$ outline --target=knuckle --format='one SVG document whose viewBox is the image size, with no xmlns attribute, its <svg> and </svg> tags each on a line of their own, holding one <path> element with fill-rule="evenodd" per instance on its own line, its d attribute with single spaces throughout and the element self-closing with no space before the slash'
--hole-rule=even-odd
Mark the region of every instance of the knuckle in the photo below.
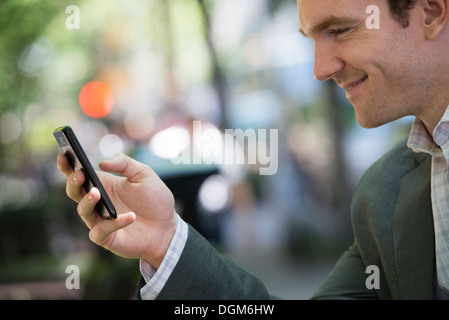
<svg viewBox="0 0 449 320">
<path fill-rule="evenodd" d="M 72 172 L 73 170 L 69 164 L 67 157 L 63 154 L 59 154 L 57 158 L 57 166 L 58 170 L 64 174 L 68 177 Z"/>
<path fill-rule="evenodd" d="M 76 209 L 79 216 L 82 218 L 83 214 L 83 209 L 81 205 L 82 204 L 79 204 Z"/>
<path fill-rule="evenodd" d="M 92 228 L 89 233 L 89 239 L 94 243 L 105 248 L 105 249 L 109 249 L 109 248 L 106 242 L 107 237 L 104 233 L 102 226 L 103 225 L 99 223 Z"/>
<path fill-rule="evenodd" d="M 66 186 L 66 193 L 69 198 L 73 200 L 75 200 L 72 190 L 71 185 L 70 187 L 70 183 L 71 182 L 67 181 Z"/>
<path fill-rule="evenodd" d="M 80 201 L 80 200 L 77 193 L 72 190 L 73 189 L 68 186 L 66 189 L 66 193 L 70 199 L 72 199 L 74 201 L 79 203 Z"/>
<path fill-rule="evenodd" d="M 93 242 L 97 244 L 100 244 L 101 234 L 101 225 L 99 224 L 97 224 L 91 228 L 89 232 L 89 239 Z"/>
<path fill-rule="evenodd" d="M 81 200 L 82 194 L 82 190 L 81 192 L 82 187 L 77 187 L 79 186 L 75 185 L 71 179 L 68 179 L 66 183 L 66 193 L 70 199 L 71 199 L 79 203 Z"/>
<path fill-rule="evenodd" d="M 89 234 L 89 238 L 93 243 L 97 243 L 97 236 L 96 229 L 94 228 L 90 230 Z"/>
</svg>

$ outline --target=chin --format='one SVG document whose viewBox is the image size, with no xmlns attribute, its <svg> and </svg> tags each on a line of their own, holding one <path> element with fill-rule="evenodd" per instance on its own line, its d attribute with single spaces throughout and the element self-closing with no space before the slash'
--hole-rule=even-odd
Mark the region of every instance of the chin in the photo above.
<svg viewBox="0 0 449 320">
<path fill-rule="evenodd" d="M 372 118 L 368 117 L 364 117 L 356 114 L 356 120 L 360 127 L 367 129 L 372 129 L 377 128 L 383 125 L 392 121 L 394 120 L 382 119 L 381 119 L 373 117 Z"/>
<path fill-rule="evenodd" d="M 359 125 L 364 128 L 369 129 L 377 128 L 383 125 L 390 123 L 403 117 L 404 117 L 404 115 L 396 116 L 391 115 L 391 117 L 374 117 L 376 116 L 370 117 L 364 117 L 356 114 L 356 120 Z"/>
<path fill-rule="evenodd" d="M 383 124 L 376 125 L 372 124 L 362 123 L 358 121 L 357 121 L 359 125 L 363 128 L 368 129 L 372 129 L 377 128 Z"/>
</svg>

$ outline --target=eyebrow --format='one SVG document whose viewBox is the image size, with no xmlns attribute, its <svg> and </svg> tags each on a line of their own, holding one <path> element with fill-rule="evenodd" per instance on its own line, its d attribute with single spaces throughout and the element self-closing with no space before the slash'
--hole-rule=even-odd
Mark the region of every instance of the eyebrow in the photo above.
<svg viewBox="0 0 449 320">
<path fill-rule="evenodd" d="M 344 17 L 340 17 L 330 16 L 325 19 L 311 28 L 310 34 L 316 34 L 326 30 L 332 27 L 336 27 L 344 25 L 354 24 L 357 23 L 357 25 L 360 21 L 356 19 Z M 299 32 L 306 37 L 309 37 L 309 35 L 305 33 L 303 29 L 299 28 Z"/>
</svg>

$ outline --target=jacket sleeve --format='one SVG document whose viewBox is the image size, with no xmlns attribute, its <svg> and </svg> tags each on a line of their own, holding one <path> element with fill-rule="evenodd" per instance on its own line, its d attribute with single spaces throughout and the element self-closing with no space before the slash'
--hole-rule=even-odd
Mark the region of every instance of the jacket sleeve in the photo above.
<svg viewBox="0 0 449 320">
<path fill-rule="evenodd" d="M 188 238 L 182 254 L 176 266 L 167 282 L 157 298 L 159 300 L 252 300 L 260 299 L 265 300 L 276 298 L 269 295 L 265 287 L 261 281 L 248 273 L 229 260 L 224 257 L 219 253 L 193 228 L 189 224 Z M 140 289 L 146 284 L 142 277 L 138 286 L 137 295 L 137 299 L 141 298 L 140 293 Z"/>
<path fill-rule="evenodd" d="M 163 300 L 167 299 L 174 300 L 201 300 L 203 299 L 212 300 L 269 299 L 273 298 L 268 293 L 265 287 L 260 280 L 246 272 L 220 254 L 194 229 L 189 224 L 188 238 L 183 252 L 178 263 L 164 287 L 157 298 Z M 141 280 L 137 292 L 137 298 L 140 299 L 140 289 L 146 282 Z"/>
<path fill-rule="evenodd" d="M 369 290 L 366 286 L 366 280 L 369 275 L 365 273 L 365 268 L 360 256 L 357 243 L 354 243 L 341 257 L 331 272 L 317 290 L 312 297 L 312 299 L 365 299 L 378 299 L 375 290 Z"/>
</svg>

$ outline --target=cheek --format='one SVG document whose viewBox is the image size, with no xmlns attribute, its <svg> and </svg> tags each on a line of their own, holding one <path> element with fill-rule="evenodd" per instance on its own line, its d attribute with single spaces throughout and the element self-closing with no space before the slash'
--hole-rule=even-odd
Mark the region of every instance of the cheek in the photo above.
<svg viewBox="0 0 449 320">
<path fill-rule="evenodd" d="M 359 59 L 355 62 L 354 67 L 361 70 L 367 74 L 372 83 L 373 89 L 381 89 L 387 91 L 395 91 L 398 87 L 403 85 L 410 86 L 412 83 L 415 66 L 410 66 L 410 58 L 402 55 L 390 48 L 382 47 L 378 44 L 370 47 L 372 49 L 359 52 Z"/>
<path fill-rule="evenodd" d="M 415 96 L 425 84 L 425 77 L 426 71 L 422 64 L 413 57 L 411 56 L 398 55 L 394 56 L 384 56 L 388 59 L 383 59 L 377 66 L 376 82 L 383 90 L 388 91 L 391 96 L 390 98 L 398 100 L 411 100 L 417 98 Z"/>
</svg>

